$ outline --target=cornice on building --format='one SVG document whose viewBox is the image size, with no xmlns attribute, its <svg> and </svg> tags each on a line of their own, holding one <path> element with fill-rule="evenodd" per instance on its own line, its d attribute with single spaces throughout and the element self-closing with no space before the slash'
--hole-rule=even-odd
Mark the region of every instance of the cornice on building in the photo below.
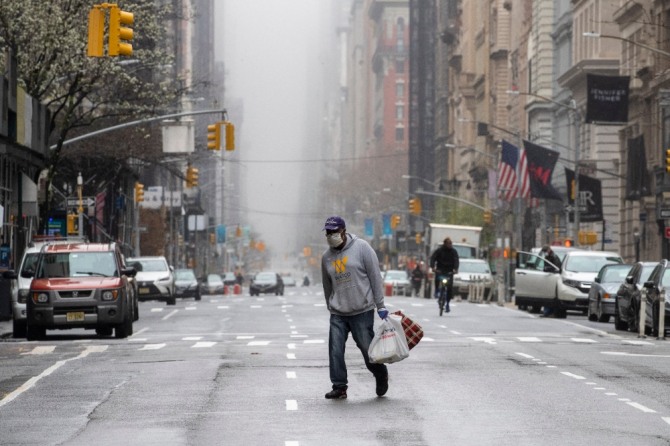
<svg viewBox="0 0 670 446">
<path fill-rule="evenodd" d="M 584 59 L 576 63 L 557 79 L 558 84 L 563 88 L 573 89 L 581 83 L 585 83 L 585 78 L 586 74 L 593 73 L 608 75 L 618 75 L 619 71 L 620 61 L 617 59 Z"/>
</svg>

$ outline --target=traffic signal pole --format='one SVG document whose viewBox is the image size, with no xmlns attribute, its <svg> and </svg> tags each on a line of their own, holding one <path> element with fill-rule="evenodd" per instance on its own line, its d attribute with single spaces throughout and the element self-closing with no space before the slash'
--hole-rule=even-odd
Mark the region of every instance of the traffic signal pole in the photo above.
<svg viewBox="0 0 670 446">
<path fill-rule="evenodd" d="M 116 130 L 161 120 L 186 116 L 221 113 L 227 113 L 226 109 L 215 109 L 213 110 L 191 111 L 165 115 L 137 120 L 102 129 L 62 141 L 61 145 L 62 147 L 88 138 Z M 51 151 L 58 148 L 58 144 L 50 146 Z"/>
</svg>

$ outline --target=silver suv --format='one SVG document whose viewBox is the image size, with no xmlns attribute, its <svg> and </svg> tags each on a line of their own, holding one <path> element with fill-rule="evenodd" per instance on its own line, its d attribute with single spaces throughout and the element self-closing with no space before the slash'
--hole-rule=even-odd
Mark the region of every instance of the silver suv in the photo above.
<svg viewBox="0 0 670 446">
<path fill-rule="evenodd" d="M 165 257 L 161 256 L 130 257 L 126 260 L 128 265 L 136 270 L 135 280 L 137 288 L 137 295 L 140 300 L 147 299 L 154 299 L 166 301 L 167 305 L 176 305 L 175 286 L 175 276 L 173 271 L 173 267 L 169 265 Z"/>
</svg>

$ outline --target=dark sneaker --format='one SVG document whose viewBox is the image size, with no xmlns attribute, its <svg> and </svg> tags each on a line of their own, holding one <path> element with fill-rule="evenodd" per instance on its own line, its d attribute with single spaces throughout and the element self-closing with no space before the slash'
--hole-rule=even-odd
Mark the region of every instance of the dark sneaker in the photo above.
<svg viewBox="0 0 670 446">
<path fill-rule="evenodd" d="M 347 387 L 341 387 L 339 388 L 335 388 L 329 392 L 325 394 L 325 398 L 328 399 L 346 399 L 347 397 Z"/>
<path fill-rule="evenodd" d="M 385 395 L 388 390 L 388 375 L 386 375 L 386 376 L 382 378 L 378 377 L 375 377 L 376 381 L 376 394 L 381 397 L 381 396 Z"/>
</svg>

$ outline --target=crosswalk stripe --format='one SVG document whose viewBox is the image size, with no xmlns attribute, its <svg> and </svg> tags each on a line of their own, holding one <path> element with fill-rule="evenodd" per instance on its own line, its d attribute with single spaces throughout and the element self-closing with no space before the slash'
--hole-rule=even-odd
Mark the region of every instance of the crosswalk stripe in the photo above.
<svg viewBox="0 0 670 446">
<path fill-rule="evenodd" d="M 198 342 L 191 347 L 192 348 L 205 348 L 212 347 L 217 344 L 215 343 L 217 342 Z"/>
<path fill-rule="evenodd" d="M 20 353 L 23 355 L 40 355 L 52 353 L 55 350 L 56 346 L 38 346 L 33 348 L 30 352 L 28 352 Z"/>
<path fill-rule="evenodd" d="M 141 348 L 138 350 L 156 350 L 164 348 L 166 345 L 165 343 L 161 343 L 159 344 L 147 344 L 145 345 Z"/>
</svg>

